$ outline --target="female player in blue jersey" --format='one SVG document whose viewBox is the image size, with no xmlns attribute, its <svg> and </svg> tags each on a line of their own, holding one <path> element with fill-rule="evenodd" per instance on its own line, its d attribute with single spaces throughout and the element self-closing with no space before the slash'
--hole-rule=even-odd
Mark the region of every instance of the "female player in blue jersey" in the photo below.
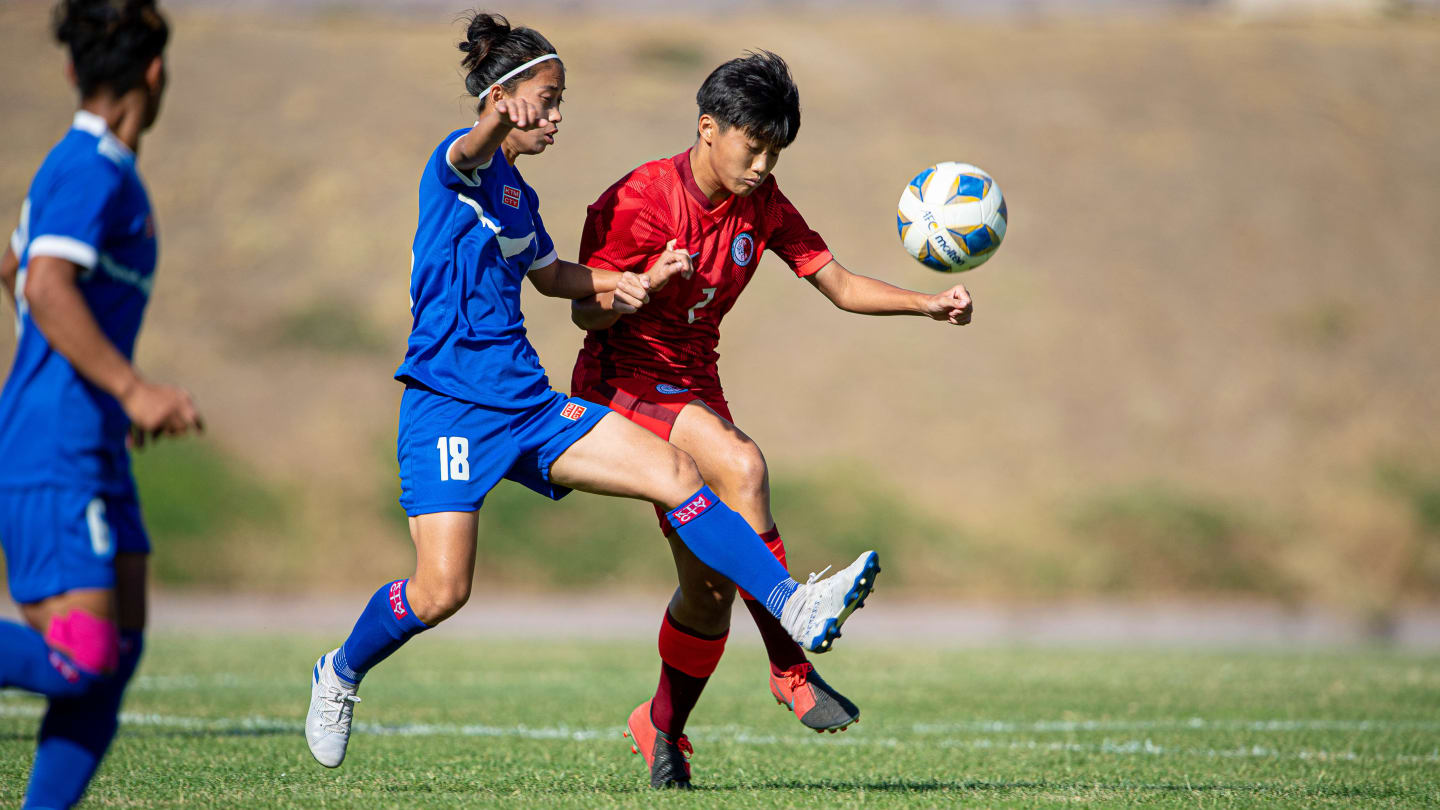
<svg viewBox="0 0 1440 810">
<path fill-rule="evenodd" d="M 0 621 L 0 687 L 20 687 L 49 697 L 24 807 L 67 808 L 79 800 L 116 731 L 121 697 L 141 655 L 148 539 L 142 523 L 126 447 L 127 430 L 136 441 L 200 430 L 199 415 L 185 390 L 145 380 L 130 362 L 150 289 L 158 251 L 150 204 L 134 163 L 142 135 L 155 122 L 166 83 L 163 55 L 169 28 L 151 0 L 70 0 L 55 7 L 54 33 L 70 54 L 69 72 L 81 98 L 72 128 L 49 153 L 32 181 L 16 230 L 0 263 L 0 282 L 15 304 L 19 336 L 16 356 L 0 398 L 0 534 L 8 570 L 8 584 L 28 626 Z"/>
<path fill-rule="evenodd" d="M 708 490 L 689 456 L 601 405 L 554 392 L 527 338 L 519 308 L 521 284 L 526 277 L 544 295 L 572 299 L 610 291 L 631 311 L 676 272 L 689 272 L 689 256 L 672 249 L 643 276 L 595 270 L 559 259 L 539 215 L 536 195 L 512 165 L 521 154 L 538 155 L 556 140 L 565 72 L 554 47 L 533 28 L 513 28 L 499 15 L 475 14 L 463 44 L 467 91 L 479 98 L 479 119 L 473 127 L 455 131 L 441 141 L 422 172 L 411 278 L 412 330 L 405 359 L 394 376 L 407 385 L 401 400 L 398 451 L 404 505 L 418 557 L 414 576 L 380 586 L 342 645 L 319 658 L 312 672 L 312 697 L 305 730 L 311 752 L 321 764 L 336 768 L 344 759 L 360 677 L 411 637 L 445 619 L 468 601 L 474 570 L 479 510 L 488 491 L 507 478 L 555 500 L 573 489 L 651 501 L 666 508 L 677 533 L 698 558 L 761 599 L 798 641 L 813 651 L 828 650 L 845 618 L 869 592 L 878 569 L 877 555 L 869 551 L 836 576 L 802 585 L 792 580 L 751 527 Z"/>
</svg>

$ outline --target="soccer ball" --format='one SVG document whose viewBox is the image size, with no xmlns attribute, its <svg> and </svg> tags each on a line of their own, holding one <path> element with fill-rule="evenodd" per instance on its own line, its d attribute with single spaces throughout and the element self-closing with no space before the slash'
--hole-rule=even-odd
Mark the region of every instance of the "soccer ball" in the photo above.
<svg viewBox="0 0 1440 810">
<path fill-rule="evenodd" d="M 1005 235 L 1007 222 L 1007 206 L 998 186 L 989 174 L 969 163 L 943 162 L 925 169 L 915 176 L 904 189 L 898 204 L 897 230 L 907 252 L 926 266 L 941 272 L 952 273 L 973 269 L 987 261 L 999 246 Z"/>
</svg>

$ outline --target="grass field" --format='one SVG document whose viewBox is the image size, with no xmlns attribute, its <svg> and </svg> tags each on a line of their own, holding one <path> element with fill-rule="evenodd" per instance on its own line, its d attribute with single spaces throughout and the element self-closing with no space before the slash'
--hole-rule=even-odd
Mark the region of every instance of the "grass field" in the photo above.
<svg viewBox="0 0 1440 810">
<path fill-rule="evenodd" d="M 1029 806 L 1074 803 L 1162 807 L 1339 806 L 1432 807 L 1440 802 L 1440 657 L 1382 651 L 1265 652 L 1015 649 L 917 651 L 911 647 L 855 646 L 821 660 L 825 675 L 861 703 L 864 721 L 842 735 L 816 736 L 777 709 L 767 693 L 759 651 L 748 644 L 732 648 L 688 728 L 697 750 L 693 765 L 700 790 L 690 795 L 653 796 L 620 734 L 623 719 L 653 684 L 654 654 L 651 644 L 494 643 L 423 636 L 367 679 L 349 761 L 330 772 L 311 761 L 300 732 L 308 668 L 323 641 L 234 637 L 216 640 L 169 637 L 155 640 L 127 704 L 127 724 L 91 791 L 88 806 L 145 807 L 538 807 L 841 807 Z M 17 693 L 0 694 L 0 806 L 19 803 L 41 702 Z"/>
</svg>

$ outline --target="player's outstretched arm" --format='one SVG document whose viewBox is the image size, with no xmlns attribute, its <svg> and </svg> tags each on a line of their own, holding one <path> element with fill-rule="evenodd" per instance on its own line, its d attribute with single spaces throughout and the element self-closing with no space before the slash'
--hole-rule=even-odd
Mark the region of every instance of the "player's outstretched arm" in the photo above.
<svg viewBox="0 0 1440 810">
<path fill-rule="evenodd" d="M 873 278 L 852 273 L 835 261 L 831 262 L 807 279 L 838 308 L 848 312 L 871 315 L 922 315 L 955 325 L 966 325 L 972 320 L 973 303 L 965 287 L 959 284 L 942 292 L 931 295 L 901 288 Z"/>
<path fill-rule="evenodd" d="M 661 290 L 676 274 L 688 279 L 694 272 L 692 258 L 688 252 L 676 248 L 677 240 L 672 239 L 647 272 L 638 276 L 631 273 L 621 273 L 621 277 L 630 276 L 638 279 L 645 294 L 637 298 L 624 296 L 619 288 L 613 293 L 601 292 L 577 298 L 572 302 L 572 322 L 583 330 L 604 330 L 615 324 L 622 315 L 634 312 L 649 302 L 648 290 Z"/>
<path fill-rule="evenodd" d="M 117 399 L 137 430 L 137 440 L 165 435 L 173 436 L 203 429 L 202 419 L 188 392 L 178 387 L 145 381 L 100 329 L 76 283 L 80 267 L 58 257 L 40 256 L 31 259 L 24 294 L 31 319 L 53 349 L 65 357 L 84 378 Z"/>
<path fill-rule="evenodd" d="M 630 307 L 629 311 L 648 300 L 648 280 L 631 273 L 617 273 L 593 268 L 567 261 L 557 260 L 549 265 L 530 271 L 528 278 L 540 293 L 549 297 L 576 299 L 601 295 L 613 297 L 622 304 Z"/>
<path fill-rule="evenodd" d="M 542 126 L 548 118 L 537 106 L 524 98 L 512 97 L 492 101 L 482 110 L 480 118 L 471 130 L 450 145 L 448 158 L 457 170 L 467 173 L 489 162 L 512 129 L 531 130 Z"/>
</svg>

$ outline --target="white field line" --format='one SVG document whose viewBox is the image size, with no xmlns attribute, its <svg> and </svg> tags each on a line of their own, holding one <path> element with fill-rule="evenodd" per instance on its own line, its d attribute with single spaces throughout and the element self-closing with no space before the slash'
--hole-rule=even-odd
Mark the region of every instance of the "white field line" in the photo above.
<svg viewBox="0 0 1440 810">
<path fill-rule="evenodd" d="M 1211 748 L 1155 744 L 1152 740 L 1106 740 L 1096 743 L 1027 739 L 1002 739 L 950 737 L 903 740 L 893 737 L 802 735 L 756 735 L 734 725 L 697 727 L 689 732 L 696 741 L 748 745 L 780 745 L 815 744 L 898 749 L 911 746 L 938 747 L 952 749 L 1081 753 L 1113 756 L 1188 757 L 1239 759 L 1290 759 L 1308 761 L 1384 762 L 1406 764 L 1440 763 L 1440 747 L 1426 754 L 1384 754 L 1306 749 L 1288 751 L 1269 746 L 1245 745 L 1228 748 Z M 366 735 L 421 737 L 443 736 L 613 742 L 619 739 L 623 727 L 595 728 L 465 725 L 437 723 L 390 725 L 356 721 L 354 731 Z M 127 712 L 121 714 L 123 725 L 216 734 L 281 733 L 302 734 L 302 721 L 261 716 L 206 718 Z M 45 707 L 30 703 L 0 703 L 0 718 L 40 718 Z M 1370 723 L 1364 731 L 1398 729 L 1405 724 Z M 1175 728 L 1205 728 L 1188 723 Z M 1267 728 L 1266 723 L 1254 723 L 1247 727 Z M 1315 721 L 1318 728 L 1328 728 L 1325 721 Z M 1209 728 L 1227 728 L 1231 726 L 1213 725 Z M 1025 724 L 1011 724 L 1022 729 Z"/>
<path fill-rule="evenodd" d="M 1107 721 L 1101 720 L 1066 721 L 973 721 L 946 723 L 918 723 L 911 729 L 917 734 L 1049 732 L 1058 733 L 1121 731 L 1209 731 L 1296 732 L 1323 731 L 1361 732 L 1440 732 L 1440 722 L 1409 721 L 1281 720 L 1220 720 L 1193 717 L 1176 719 Z"/>
</svg>

